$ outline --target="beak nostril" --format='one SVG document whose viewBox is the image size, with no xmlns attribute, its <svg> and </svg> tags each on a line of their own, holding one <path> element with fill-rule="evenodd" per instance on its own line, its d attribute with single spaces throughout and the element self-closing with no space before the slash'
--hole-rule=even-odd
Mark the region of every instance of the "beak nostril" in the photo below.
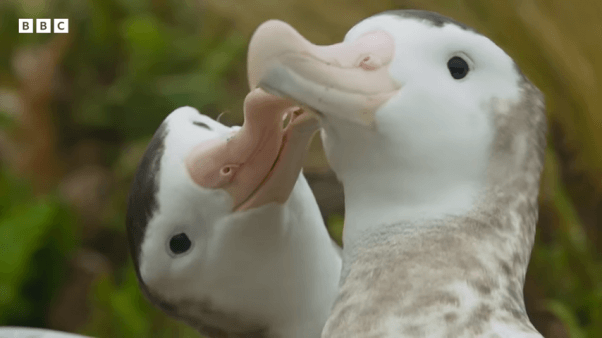
<svg viewBox="0 0 602 338">
<path fill-rule="evenodd" d="M 366 56 L 360 61 L 359 65 L 362 69 L 367 70 L 375 70 L 382 66 L 382 61 L 377 57 L 371 54 Z"/>
<path fill-rule="evenodd" d="M 226 165 L 220 169 L 220 174 L 226 176 L 232 175 L 234 171 L 233 169 L 234 165 Z"/>
</svg>

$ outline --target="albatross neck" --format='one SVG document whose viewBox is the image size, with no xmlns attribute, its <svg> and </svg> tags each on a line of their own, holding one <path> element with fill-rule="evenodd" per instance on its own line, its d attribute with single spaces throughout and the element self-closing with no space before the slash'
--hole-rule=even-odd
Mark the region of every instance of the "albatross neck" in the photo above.
<svg viewBox="0 0 602 338">
<path fill-rule="evenodd" d="M 531 171 L 499 184 L 480 187 L 473 183 L 444 185 L 434 192 L 440 194 L 437 200 L 430 201 L 416 189 L 402 190 L 400 197 L 387 199 L 377 194 L 373 199 L 359 199 L 360 190 L 369 188 L 358 184 L 345 185 L 346 197 L 350 202 L 346 215 L 344 256 L 338 300 L 333 309 L 332 321 L 327 324 L 325 332 L 338 325 L 349 302 L 353 300 L 350 295 L 362 295 L 367 299 L 387 299 L 386 303 L 373 303 L 362 305 L 375 311 L 374 318 L 361 318 L 366 321 L 376 321 L 385 316 L 379 312 L 395 313 L 403 327 L 414 328 L 428 336 L 445 336 L 468 337 L 472 333 L 505 332 L 518 337 L 541 337 L 529 322 L 524 303 L 523 286 L 535 232 L 539 171 Z M 457 331 L 461 322 L 468 323 L 464 335 Z M 417 198 L 421 203 L 411 204 L 412 198 Z"/>
<path fill-rule="evenodd" d="M 343 240 L 346 247 L 353 247 L 361 241 L 362 237 L 368 235 L 382 226 L 394 225 L 400 228 L 406 227 L 422 221 L 462 215 L 473 209 L 484 184 L 482 179 L 477 175 L 470 176 L 463 173 L 434 172 L 420 169 L 412 170 L 386 170 L 375 166 L 362 173 L 355 172 L 343 180 L 346 207 L 344 235 Z M 352 179 L 356 177 L 362 177 L 362 179 Z"/>
</svg>

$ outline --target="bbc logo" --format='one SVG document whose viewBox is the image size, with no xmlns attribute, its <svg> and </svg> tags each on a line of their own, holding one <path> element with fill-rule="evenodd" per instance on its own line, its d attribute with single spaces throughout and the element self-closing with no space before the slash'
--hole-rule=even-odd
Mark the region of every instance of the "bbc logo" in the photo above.
<svg viewBox="0 0 602 338">
<path fill-rule="evenodd" d="M 69 19 L 36 19 L 35 30 L 36 33 L 52 33 L 51 28 L 51 20 L 54 20 L 54 33 L 69 33 Z M 34 19 L 19 19 L 19 33 L 34 33 Z"/>
</svg>

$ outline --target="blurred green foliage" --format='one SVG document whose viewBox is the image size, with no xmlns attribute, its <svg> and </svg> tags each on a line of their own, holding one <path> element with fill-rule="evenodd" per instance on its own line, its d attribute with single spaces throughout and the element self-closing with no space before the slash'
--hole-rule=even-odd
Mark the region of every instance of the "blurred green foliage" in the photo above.
<svg viewBox="0 0 602 338">
<path fill-rule="evenodd" d="M 599 337 L 602 333 L 602 267 L 602 262 L 592 242 L 588 239 L 578 215 L 563 184 L 558 178 L 558 163 L 553 151 L 547 150 L 545 167 L 548 172 L 547 179 L 543 184 L 549 186 L 555 192 L 552 199 L 560 217 L 558 223 L 561 229 L 555 233 L 557 237 L 555 241 L 545 244 L 538 242 L 533 251 L 528 273 L 535 276 L 555 276 L 554 280 L 542 280 L 541 286 L 552 296 L 543 302 L 543 307 L 559 318 L 565 326 L 572 337 Z"/>
<path fill-rule="evenodd" d="M 67 269 L 67 260 L 78 243 L 74 225 L 74 218 L 67 206 L 52 195 L 39 198 L 34 197 L 29 184 L 11 174 L 4 168 L 0 167 L 0 323 L 11 323 L 15 325 L 30 325 L 43 326 L 45 322 L 45 308 L 52 298 L 56 290 L 64 282 Z"/>
<path fill-rule="evenodd" d="M 245 55 L 248 38 L 258 23 L 273 18 L 285 19 L 318 44 L 338 42 L 351 24 L 384 9 L 413 8 L 435 10 L 477 27 L 509 53 L 546 96 L 551 128 L 550 145 L 542 184 L 541 217 L 525 290 L 529 314 L 538 328 L 562 338 L 565 329 L 571 337 L 602 337 L 602 213 L 602 187 L 601 116 L 602 64 L 594 61 L 602 57 L 602 31 L 598 29 L 602 10 L 598 0 L 562 1 L 497 1 L 467 0 L 450 2 L 443 0 L 346 2 L 315 0 L 184 1 L 168 0 L 80 0 L 32 1 L 9 0 L 0 2 L 0 227 L 0 325 L 58 326 L 49 319 L 74 269 L 72 262 L 81 248 L 97 251 L 109 260 L 110 269 L 95 275 L 86 297 L 89 308 L 85 322 L 76 321 L 59 329 L 77 331 L 97 337 L 168 337 L 199 336 L 194 331 L 158 312 L 141 294 L 125 246 L 124 218 L 126 198 L 132 175 L 151 135 L 166 115 L 179 106 L 189 105 L 215 118 L 222 110 L 236 109 L 238 113 L 225 116 L 226 122 L 241 122 L 240 108 L 246 93 Z M 58 188 L 36 193 L 35 182 L 12 164 L 7 145 L 18 134 L 22 121 L 30 121 L 46 110 L 57 134 L 54 157 L 63 168 L 58 179 L 62 186 L 71 174 L 90 166 L 110 172 L 110 188 L 97 193 L 108 202 L 88 213 L 77 203 L 95 199 L 94 189 L 70 199 Z M 18 18 L 70 18 L 69 45 L 56 67 L 56 73 L 47 89 L 52 99 L 11 105 L 5 93 L 11 92 L 26 98 L 27 69 L 16 66 L 33 46 L 49 52 L 58 34 L 17 34 Z M 343 225 L 342 215 L 328 215 L 329 233 L 340 243 Z"/>
<path fill-rule="evenodd" d="M 342 215 L 334 214 L 327 219 L 327 226 L 330 235 L 341 247 L 343 243 L 342 239 L 343 235 L 344 217 Z"/>
<path fill-rule="evenodd" d="M 97 279 L 92 289 L 90 296 L 93 307 L 91 319 L 84 330 L 86 334 L 95 337 L 113 337 L 118 338 L 141 337 L 190 337 L 199 336 L 196 331 L 182 323 L 169 320 L 156 308 L 148 306 L 148 302 L 139 291 L 134 269 L 131 264 L 127 264 L 123 270 L 124 278 L 122 282 L 117 285 L 111 275 L 105 275 Z"/>
<path fill-rule="evenodd" d="M 106 1 L 55 1 L 51 3 L 10 1 L 0 3 L 0 23 L 3 33 L 0 43 L 0 87 L 18 91 L 23 77 L 14 69 L 15 55 L 31 46 L 43 46 L 54 38 L 53 34 L 17 34 L 18 18 L 31 17 L 70 18 L 69 47 L 60 63 L 56 78 L 53 101 L 49 102 L 58 132 L 58 153 L 63 153 L 59 161 L 70 163 L 69 151 L 83 140 L 91 139 L 103 141 L 101 165 L 110 168 L 119 187 L 110 192 L 110 207 L 102 219 L 102 226 L 116 231 L 120 239 L 124 237 L 125 201 L 133 172 L 150 136 L 169 112 L 180 106 L 189 105 L 215 117 L 218 112 L 217 106 L 230 99 L 227 80 L 234 68 L 244 66 L 246 39 L 224 22 L 219 22 L 216 31 L 204 28 L 203 22 L 213 22 L 198 6 L 184 6 L 178 1 L 148 1 L 110 0 Z M 75 230 L 85 225 L 61 200 L 59 192 L 53 190 L 40 198 L 35 195 L 30 183 L 24 182 L 9 168 L 3 168 L 0 175 L 0 325 L 48 327 L 49 309 L 67 278 L 69 264 L 79 246 L 94 246 L 94 235 L 82 241 L 76 240 Z M 99 337 L 166 337 L 199 336 L 193 330 L 168 318 L 149 304 L 139 291 L 133 268 L 121 260 L 111 274 L 101 274 L 92 284 L 88 302 L 91 308 L 88 322 L 79 328 L 80 332 Z M 18 111 L 0 113 L 0 128 L 10 136 L 15 126 L 14 116 L 25 113 Z M 78 169 L 70 166 L 67 171 Z"/>
</svg>

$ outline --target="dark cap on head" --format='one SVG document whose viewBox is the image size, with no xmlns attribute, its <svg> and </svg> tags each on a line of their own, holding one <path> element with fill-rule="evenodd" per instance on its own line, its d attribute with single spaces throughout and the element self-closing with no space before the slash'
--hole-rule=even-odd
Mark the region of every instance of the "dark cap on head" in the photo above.
<svg viewBox="0 0 602 338">
<path fill-rule="evenodd" d="M 157 177 L 160 167 L 160 163 L 164 150 L 164 140 L 167 133 L 166 123 L 163 122 L 153 136 L 137 168 L 129 193 L 126 217 L 126 226 L 131 255 L 133 259 L 137 274 L 139 274 L 139 260 L 140 248 L 148 221 L 153 214 L 159 207 L 156 195 L 158 188 L 158 182 Z"/>
<path fill-rule="evenodd" d="M 449 23 L 456 25 L 466 30 L 472 31 L 478 33 L 475 29 L 451 18 L 442 15 L 438 13 L 422 10 L 406 9 L 408 10 L 395 10 L 385 11 L 376 15 L 391 14 L 409 18 L 414 18 L 426 21 L 432 25 L 438 27 L 442 27 L 444 24 Z"/>
</svg>

